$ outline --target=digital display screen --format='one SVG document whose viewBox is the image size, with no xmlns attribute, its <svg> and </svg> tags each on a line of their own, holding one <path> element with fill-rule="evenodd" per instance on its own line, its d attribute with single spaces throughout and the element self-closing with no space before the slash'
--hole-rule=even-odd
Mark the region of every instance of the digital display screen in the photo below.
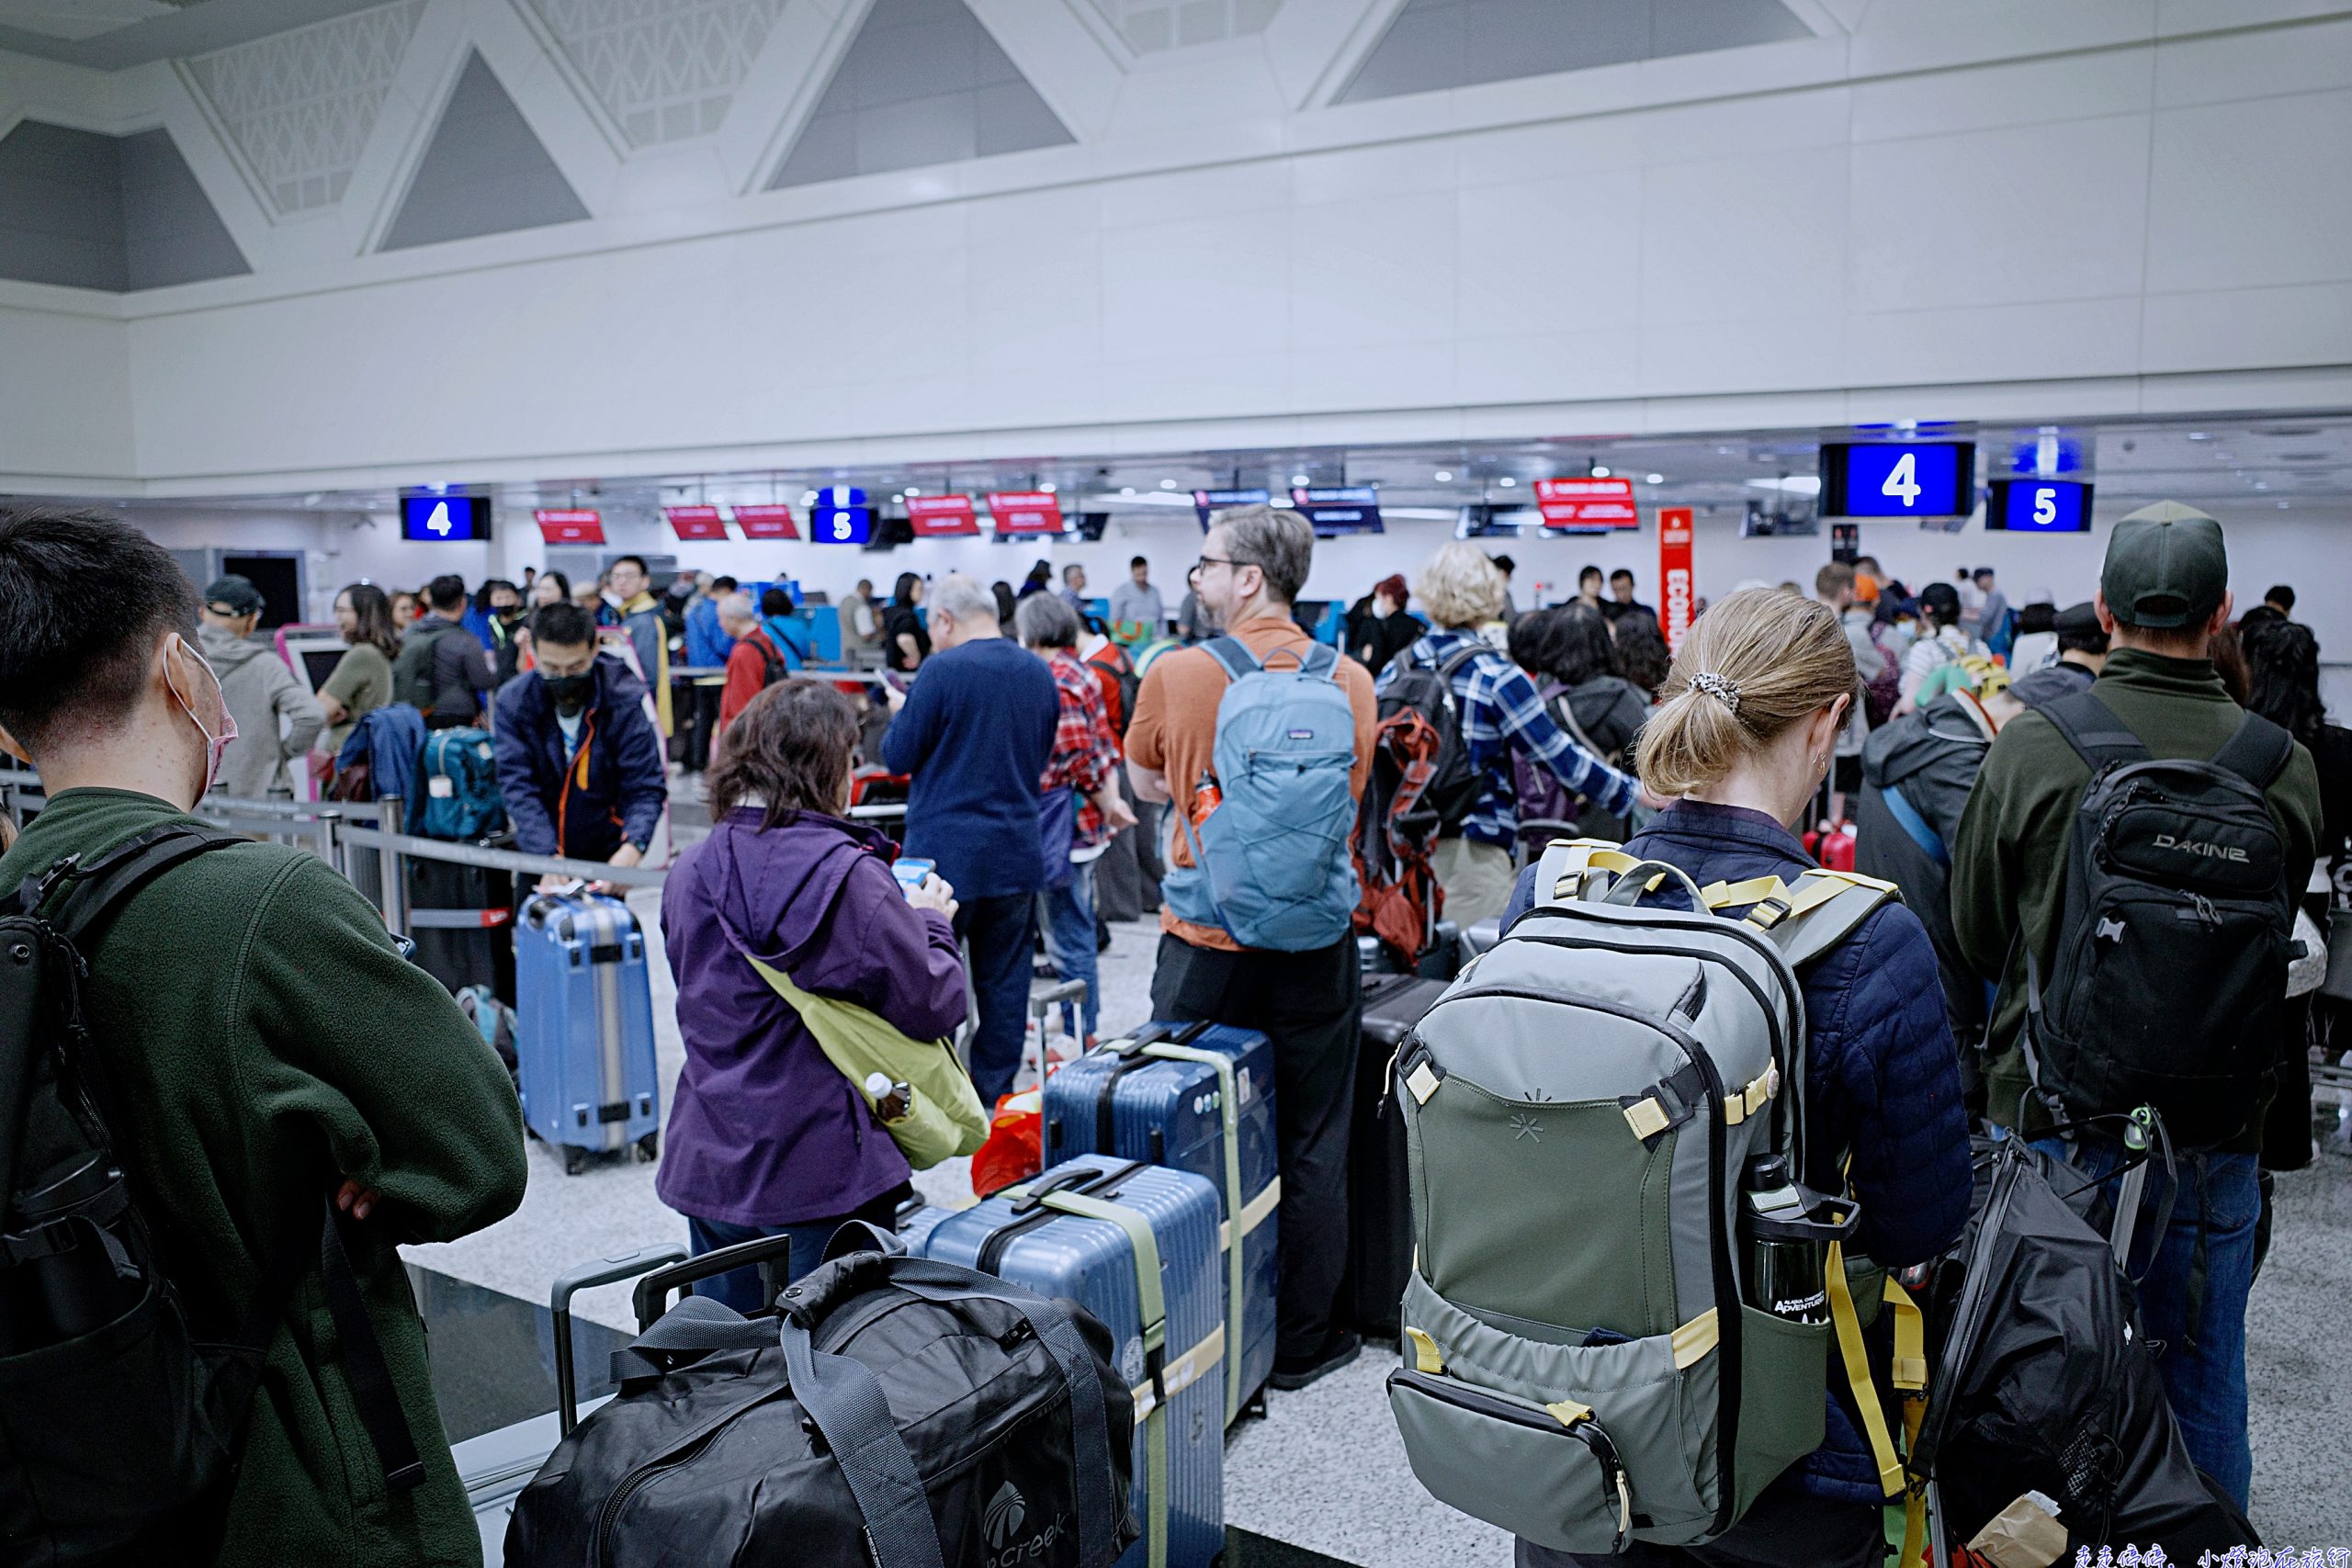
<svg viewBox="0 0 2352 1568">
<path fill-rule="evenodd" d="M 1821 513 L 1837 517 L 1930 518 L 1965 516 L 1973 511 L 1975 447 L 1973 443 L 1825 444 L 1820 449 Z"/>
<path fill-rule="evenodd" d="M 2093 486 L 2084 482 L 2042 479 L 1997 479 L 1990 485 L 1985 525 L 1988 530 L 2052 534 L 2090 532 Z"/>
<path fill-rule="evenodd" d="M 808 509 L 812 542 L 825 544 L 865 544 L 870 536 L 872 515 L 864 489 L 835 486 L 818 491 L 816 502 Z"/>
<path fill-rule="evenodd" d="M 482 540 L 489 537 L 487 502 L 479 497 L 453 494 L 405 495 L 401 498 L 402 537 L 416 542 L 447 542 Z"/>
<path fill-rule="evenodd" d="M 1294 506 L 1311 525 L 1315 533 L 1321 536 L 1385 532 L 1376 487 L 1343 486 L 1340 487 L 1295 487 L 1291 491 Z"/>
</svg>

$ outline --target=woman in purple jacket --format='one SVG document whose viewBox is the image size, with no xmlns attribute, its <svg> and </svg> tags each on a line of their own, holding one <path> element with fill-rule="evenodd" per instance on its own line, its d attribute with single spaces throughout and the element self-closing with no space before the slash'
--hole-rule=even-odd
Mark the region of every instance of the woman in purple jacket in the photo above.
<svg viewBox="0 0 2352 1568">
<path fill-rule="evenodd" d="M 708 784 L 714 831 L 683 854 L 663 887 L 662 925 L 686 1058 L 674 1095 L 656 1189 L 663 1202 L 686 1216 L 695 1255 L 760 1236 L 790 1234 L 792 1276 L 813 1269 L 835 1228 L 855 1218 L 888 1225 L 910 1186 L 909 1165 L 863 1098 L 750 960 L 784 971 L 799 988 L 859 1003 L 917 1040 L 949 1035 L 966 1018 L 966 979 L 952 926 L 953 891 L 935 875 L 903 896 L 890 865 L 897 847 L 880 832 L 844 819 L 858 718 L 847 699 L 829 684 L 793 679 L 763 691 L 731 725 Z M 737 1269 L 698 1288 L 741 1311 L 760 1306 L 757 1274 Z"/>
</svg>

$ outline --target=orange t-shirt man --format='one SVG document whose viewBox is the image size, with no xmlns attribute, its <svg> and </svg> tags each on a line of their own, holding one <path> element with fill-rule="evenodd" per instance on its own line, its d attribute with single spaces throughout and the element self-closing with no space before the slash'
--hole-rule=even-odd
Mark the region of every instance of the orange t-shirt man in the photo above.
<svg viewBox="0 0 2352 1568">
<path fill-rule="evenodd" d="M 1163 774 L 1172 801 L 1168 808 L 1170 864 L 1188 867 L 1194 863 L 1184 830 L 1202 772 L 1212 769 L 1217 707 L 1229 683 L 1224 670 L 1208 651 L 1197 647 L 1166 653 L 1154 661 L 1142 682 L 1125 747 L 1130 762 Z M 1378 710 L 1373 677 L 1361 662 L 1342 656 L 1332 672 L 1348 696 L 1354 720 L 1354 762 L 1351 773 L 1351 792 L 1360 800 L 1369 772 Z M 1310 636 L 1284 613 L 1260 615 L 1229 629 L 1263 665 L 1279 649 L 1301 658 L 1315 645 Z M 1238 952 L 1242 947 L 1223 929 L 1182 920 L 1163 905 L 1161 929 L 1197 947 Z"/>
</svg>

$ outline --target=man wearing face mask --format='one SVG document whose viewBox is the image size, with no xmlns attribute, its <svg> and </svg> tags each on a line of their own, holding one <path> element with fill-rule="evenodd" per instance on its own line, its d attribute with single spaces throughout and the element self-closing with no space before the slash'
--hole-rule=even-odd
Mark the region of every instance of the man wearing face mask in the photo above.
<svg viewBox="0 0 2352 1568">
<path fill-rule="evenodd" d="M 595 626 L 587 613 L 576 605 L 558 604 L 538 610 L 530 627 L 537 666 L 502 689 L 495 703 L 496 770 L 520 853 L 557 854 L 626 867 L 639 864 L 659 827 L 668 791 L 662 739 L 643 709 L 644 689 L 619 659 L 597 653 Z"/>
<path fill-rule="evenodd" d="M 108 1086 L 111 1143 L 198 1340 L 237 1338 L 256 1308 L 266 1316 L 259 1383 L 210 1490 L 136 1542 L 125 1561 L 390 1565 L 477 1561 L 479 1533 L 447 1449 L 428 1370 L 424 1337 L 396 1246 L 453 1239 L 503 1218 L 520 1203 L 526 1174 L 518 1105 L 506 1072 L 444 989 L 399 956 L 377 911 L 318 856 L 280 844 L 241 841 L 175 864 L 144 886 L 84 943 L 83 1005 Z M 198 598 L 166 552 L 127 525 L 95 516 L 0 509 L 0 749 L 40 768 L 49 804 L 0 862 L 0 882 L 12 890 L 73 855 L 86 865 L 149 830 L 182 824 L 212 781 L 233 731 L 219 680 L 198 649 Z M 356 1385 L 321 1280 L 322 1219 L 330 1198 L 354 1223 L 339 1227 L 399 1416 L 418 1451 L 421 1480 L 391 1484 L 351 1392 Z M 57 1421 L 93 1420 L 93 1412 L 59 1407 Z"/>
</svg>

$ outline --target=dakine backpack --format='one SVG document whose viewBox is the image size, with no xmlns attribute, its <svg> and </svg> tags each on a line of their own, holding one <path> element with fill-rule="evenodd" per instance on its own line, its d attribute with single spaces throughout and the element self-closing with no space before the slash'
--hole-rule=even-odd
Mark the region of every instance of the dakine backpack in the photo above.
<svg viewBox="0 0 2352 1568">
<path fill-rule="evenodd" d="M 1237 638 L 1222 636 L 1203 645 L 1229 678 L 1217 710 L 1212 765 L 1222 800 L 1200 824 L 1182 818 L 1196 865 L 1171 868 L 1162 886 L 1166 905 L 1182 919 L 1221 928 L 1246 948 L 1296 952 L 1328 947 L 1348 936 L 1360 893 L 1349 845 L 1357 807 L 1350 784 L 1355 756 L 1353 709 L 1337 676 L 1337 650 L 1318 643 L 1299 655 L 1278 650 L 1295 668 L 1268 669 Z"/>
<path fill-rule="evenodd" d="M 2292 755 L 2293 739 L 2283 728 L 2250 712 L 2212 761 L 2157 760 L 2089 689 L 2040 708 L 2093 772 L 2074 817 L 2063 873 L 2061 944 L 2046 976 L 2028 949 L 2027 1059 L 2038 1089 L 2064 1117 L 2076 1120 L 2154 1106 L 2177 1145 L 2211 1147 L 2241 1133 L 2257 1112 L 2261 1081 L 2277 1051 L 2296 893 L 2287 883 L 2284 844 L 2265 794 Z"/>
<path fill-rule="evenodd" d="M 1453 686 L 1457 672 L 1481 652 L 1492 651 L 1475 638 L 1433 667 L 1419 662 L 1410 648 L 1395 660 L 1395 672 L 1381 692 L 1377 716 L 1384 723 L 1408 710 L 1419 716 L 1440 738 L 1432 774 L 1420 795 L 1420 810 L 1432 813 L 1441 828 L 1457 827 L 1478 799 L 1485 782 L 1481 772 L 1475 764 L 1462 735 L 1460 704 Z"/>
<path fill-rule="evenodd" d="M 498 785 L 492 739 L 487 730 L 469 727 L 434 731 L 425 739 L 422 759 L 424 797 L 412 817 L 414 831 L 422 836 L 456 841 L 472 841 L 501 831 L 507 822 L 504 803 Z"/>
<path fill-rule="evenodd" d="M 1416 1476 L 1440 1500 L 1555 1551 L 1606 1555 L 1638 1541 L 1681 1548 L 1713 1540 L 1735 1524 L 1770 1481 L 1822 1442 L 1832 1340 L 1860 1389 L 1870 1382 L 1839 1238 L 1852 1235 L 1860 1212 L 1849 1198 L 1807 1193 L 1785 1215 L 1787 1236 L 1824 1247 L 1822 1321 L 1796 1321 L 1759 1309 L 1741 1220 L 1743 1170 L 1751 1154 L 1781 1154 L 1793 1173 L 1806 1169 L 1806 1020 L 1799 974 L 1896 894 L 1891 884 L 1826 870 L 1699 889 L 1680 869 L 1582 839 L 1551 845 L 1538 865 L 1535 905 L 1458 976 L 1400 1043 L 1388 1079 L 1406 1133 L 1415 1263 L 1402 1301 L 1403 1363 L 1387 1380 L 1390 1404 Z M 1858 1398 L 1889 1496 L 1905 1483 L 1875 1393 Z M 1905 1378 L 1922 1366 L 1917 1314 L 1889 1288 Z M 1639 902 L 1671 877 L 1690 891 L 1689 911 Z M 1753 907 L 1737 921 L 1713 911 Z"/>
</svg>

